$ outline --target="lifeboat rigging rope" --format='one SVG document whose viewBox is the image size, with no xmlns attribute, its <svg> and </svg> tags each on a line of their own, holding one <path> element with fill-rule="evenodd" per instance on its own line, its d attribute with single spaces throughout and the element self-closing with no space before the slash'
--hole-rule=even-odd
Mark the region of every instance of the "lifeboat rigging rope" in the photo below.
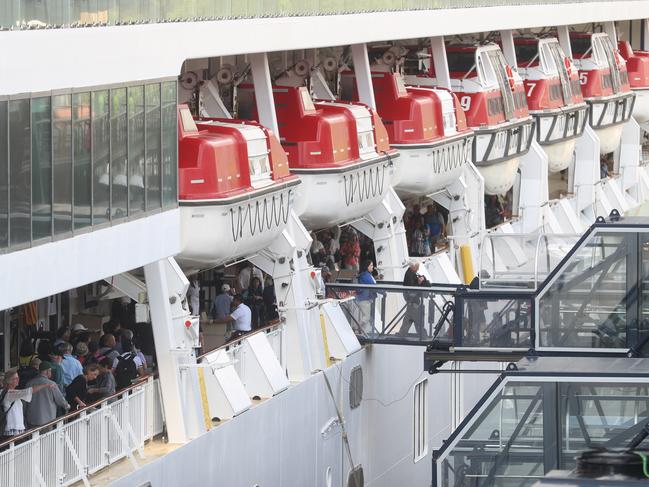
<svg viewBox="0 0 649 487">
<path fill-rule="evenodd" d="M 235 208 L 230 208 L 231 229 L 233 240 L 235 242 L 244 236 L 244 231 L 247 226 L 249 236 L 253 236 L 259 232 L 269 230 L 282 224 L 286 224 L 289 218 L 292 192 L 292 189 L 287 192 L 283 192 L 279 195 L 267 196 L 263 200 L 250 201 Z"/>
</svg>

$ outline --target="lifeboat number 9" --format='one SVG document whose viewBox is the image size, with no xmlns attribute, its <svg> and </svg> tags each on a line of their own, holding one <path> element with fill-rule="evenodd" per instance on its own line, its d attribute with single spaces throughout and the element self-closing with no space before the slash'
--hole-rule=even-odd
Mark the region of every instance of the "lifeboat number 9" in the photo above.
<svg viewBox="0 0 649 487">
<path fill-rule="evenodd" d="M 462 96 L 460 100 L 460 104 L 465 112 L 467 112 L 470 110 L 471 106 L 472 99 L 471 96 L 465 95 L 466 96 Z"/>
</svg>

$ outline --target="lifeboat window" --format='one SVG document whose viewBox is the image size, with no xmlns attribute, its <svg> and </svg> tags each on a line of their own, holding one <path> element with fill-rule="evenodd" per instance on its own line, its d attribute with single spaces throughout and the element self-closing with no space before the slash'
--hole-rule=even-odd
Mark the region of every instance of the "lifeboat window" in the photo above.
<svg viewBox="0 0 649 487">
<path fill-rule="evenodd" d="M 311 112 L 315 111 L 315 107 L 311 97 L 309 93 L 306 88 L 302 87 L 300 89 L 300 94 L 302 105 L 304 112 Z"/>
<path fill-rule="evenodd" d="M 267 154 L 259 157 L 249 157 L 249 170 L 251 183 L 253 187 L 257 187 L 262 186 L 269 182 L 271 178 L 271 172 L 269 158 Z"/>
<path fill-rule="evenodd" d="M 197 133 L 198 129 L 189 108 L 185 107 L 180 108 L 181 121 L 183 128 L 184 133 Z"/>
<path fill-rule="evenodd" d="M 462 72 L 467 73 L 471 71 L 475 68 L 476 61 L 476 57 L 474 52 L 453 52 L 448 54 L 448 64 L 450 72 Z"/>
<path fill-rule="evenodd" d="M 524 63 L 531 63 L 537 55 L 537 44 L 535 43 L 533 44 L 516 44 L 515 47 L 516 56 L 518 61 Z"/>
<path fill-rule="evenodd" d="M 573 56 L 583 58 L 587 56 L 591 49 L 591 41 L 590 37 L 574 37 L 570 39 Z"/>
</svg>

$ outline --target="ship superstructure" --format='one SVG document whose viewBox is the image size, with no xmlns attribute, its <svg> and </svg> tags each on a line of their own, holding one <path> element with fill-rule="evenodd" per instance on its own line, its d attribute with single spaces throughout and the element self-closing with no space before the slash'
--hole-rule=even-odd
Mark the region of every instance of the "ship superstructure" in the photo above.
<svg viewBox="0 0 649 487">
<path fill-rule="evenodd" d="M 644 287 L 644 236 L 623 229 L 590 245 L 554 236 L 583 233 L 600 216 L 624 217 L 649 199 L 649 174 L 640 155 L 644 132 L 642 51 L 649 48 L 649 5 L 635 0 L 512 4 L 505 1 L 478 6 L 452 1 L 445 9 L 426 1 L 414 8 L 397 1 L 365 6 L 259 5 L 253 2 L 137 2 L 133 6 L 24 1 L 0 7 L 4 75 L 0 80 L 0 256 L 3 270 L 4 368 L 15 365 L 24 325 L 44 333 L 75 322 L 100 330 L 118 297 L 139 324 L 151 326 L 157 376 L 97 405 L 7 442 L 0 452 L 0 485 L 89 485 L 100 470 L 125 457 L 134 470 L 111 481 L 113 485 L 357 486 L 428 485 L 444 473 L 431 469 L 431 453 L 446 441 L 442 468 L 451 471 L 450 449 L 467 444 L 465 416 L 500 375 L 503 354 L 485 366 L 491 348 L 517 354 L 535 340 L 546 340 L 540 348 L 578 348 L 585 353 L 640 354 L 643 308 L 619 297 L 623 276 Z M 185 297 L 195 283 L 211 281 L 215 268 L 225 273 L 245 260 L 257 266 L 274 286 L 279 320 L 215 349 L 196 352 L 215 325 Z M 374 289 L 324 286 L 321 268 L 309 259 L 313 231 L 351 226 L 372 241 L 375 264 L 383 278 Z M 406 210 L 435 202 L 447 213 L 449 247 L 429 256 L 411 256 L 403 218 Z M 488 230 L 484 206 L 508 193 L 512 209 L 507 221 Z M 421 365 L 422 354 L 434 336 L 440 349 L 431 372 L 444 367 L 476 373 L 431 375 Z M 434 286 L 425 292 L 400 286 L 413 261 Z M 143 466 L 141 460 L 162 432 L 170 444 L 182 446 Z M 552 173 L 568 172 L 568 191 L 559 201 L 550 200 Z M 454 477 L 494 478 L 476 468 L 453 472 Z M 573 301 L 590 291 L 594 295 L 581 306 Z M 583 256 L 568 269 L 562 257 Z M 615 292 L 597 296 L 603 282 Z M 545 295 L 548 311 L 534 311 Z"/>
</svg>

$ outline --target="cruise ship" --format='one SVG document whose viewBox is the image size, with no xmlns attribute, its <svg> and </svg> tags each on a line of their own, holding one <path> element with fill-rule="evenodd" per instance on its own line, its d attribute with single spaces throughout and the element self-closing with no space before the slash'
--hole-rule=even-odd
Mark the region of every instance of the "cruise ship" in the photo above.
<svg viewBox="0 0 649 487">
<path fill-rule="evenodd" d="M 0 440 L 0 486 L 135 486 L 312 487 L 633 485 L 649 471 L 642 447 L 649 422 L 649 300 L 649 142 L 649 2 L 642 0 L 234 0 L 5 0 L 0 7 L 0 283 L 0 368 L 6 376 L 70 328 L 95 340 L 118 323 L 132 331 L 147 363 L 147 374 L 105 398 Z M 266 306 L 248 333 L 232 333 L 223 319 L 214 320 L 212 303 L 227 285 L 242 293 L 257 276 Z M 373 260 L 375 283 L 359 283 L 358 250 L 344 263 L 316 259 L 314 239 L 340 239 L 341 246 L 363 244 L 363 257 Z M 420 251 L 412 239 L 438 225 L 443 236 Z"/>
</svg>

